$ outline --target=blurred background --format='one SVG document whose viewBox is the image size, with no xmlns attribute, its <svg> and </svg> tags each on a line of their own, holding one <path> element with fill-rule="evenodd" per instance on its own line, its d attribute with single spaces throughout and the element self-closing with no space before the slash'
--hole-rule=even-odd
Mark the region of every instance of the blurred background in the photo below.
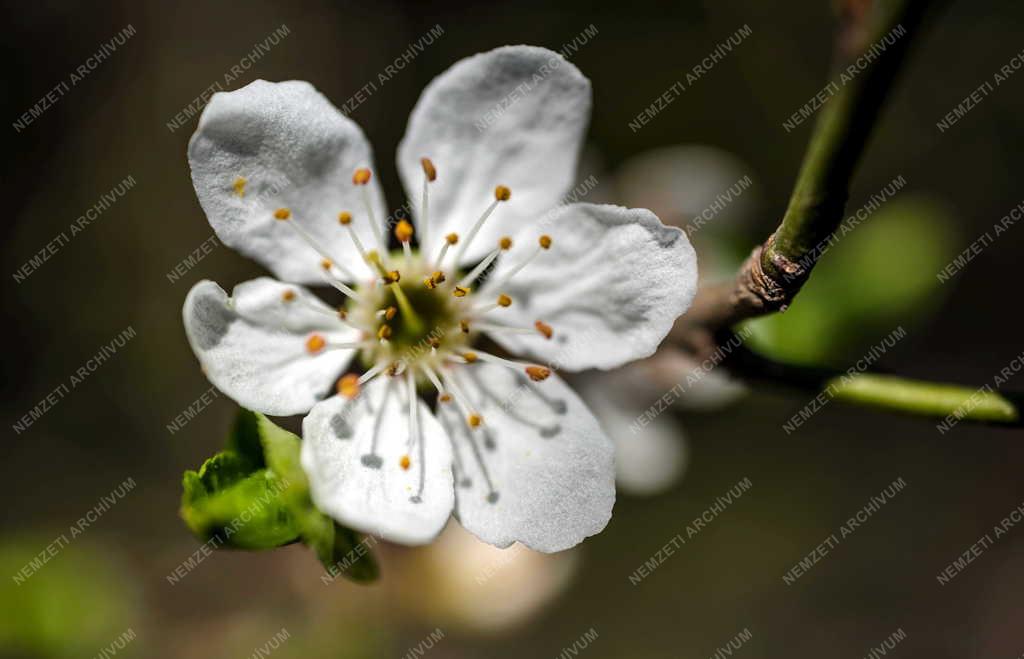
<svg viewBox="0 0 1024 659">
<path fill-rule="evenodd" d="M 200 546 L 178 517 L 182 475 L 221 448 L 237 407 L 220 396 L 178 433 L 166 427 L 209 388 L 184 337 L 179 312 L 189 286 L 206 277 L 226 287 L 262 274 L 258 265 L 220 246 L 180 277 L 167 276 L 212 234 L 193 192 L 185 153 L 196 116 L 171 129 L 176 116 L 214 83 L 233 90 L 255 79 L 308 79 L 339 107 L 436 25 L 444 33 L 350 112 L 375 145 L 379 174 L 393 208 L 403 203 L 392 156 L 422 86 L 460 58 L 504 44 L 577 45 L 571 59 L 594 83 L 594 112 L 579 179 L 598 182 L 589 198 L 649 207 L 683 227 L 732 185 L 749 177 L 741 195 L 692 233 L 704 279 L 724 276 L 780 219 L 813 121 L 787 131 L 782 124 L 827 83 L 835 20 L 830 2 L 689 1 L 468 3 L 336 2 L 6 2 L 4 115 L 8 121 L 2 232 L 4 333 L 2 395 L 5 447 L 0 473 L 6 495 L 0 543 L 0 656 L 43 658 L 107 656 L 170 657 L 512 657 L 527 656 L 652 657 L 764 657 L 867 656 L 902 629 L 894 655 L 1015 657 L 1024 653 L 1024 528 L 995 537 L 991 528 L 1024 501 L 1022 432 L 961 424 L 944 435 L 929 421 L 831 403 L 791 435 L 781 427 L 810 397 L 765 387 L 745 389 L 716 372 L 681 400 L 646 434 L 621 423 L 657 400 L 667 386 L 635 387 L 636 373 L 578 381 L 615 434 L 621 454 L 619 499 L 609 528 L 570 552 L 553 556 L 485 547 L 454 526 L 430 549 L 377 546 L 383 577 L 373 586 L 321 581 L 322 567 L 301 545 L 264 553 L 217 551 L 174 586 L 165 578 Z M 945 132 L 935 124 L 1021 50 L 1024 8 L 956 2 L 920 38 L 853 183 L 850 212 L 902 176 L 906 185 L 831 250 L 789 313 L 753 326 L 751 344 L 775 357 L 847 367 L 899 325 L 909 334 L 877 364 L 902 374 L 982 386 L 1020 353 L 1019 262 L 1024 234 L 1012 228 L 944 285 L 934 274 L 1021 201 L 1024 75 L 1012 76 Z M 746 25 L 751 35 L 637 131 L 629 123 L 716 47 Z M 899 477 L 907 486 L 792 584 L 782 577 Z M 641 580 L 629 580 L 656 552 L 744 478 L 753 486 Z M 69 379 L 97 350 L 130 326 L 136 335 L 73 389 Z M 69 226 L 128 176 L 135 184 L 73 237 Z M 987 533 L 995 541 L 946 586 L 935 577 Z M 130 25 L 134 34 L 72 86 L 71 76 L 98 48 Z M 135 486 L 72 539 L 70 528 L 129 478 Z M 288 31 L 236 77 L 229 71 L 284 25 Z M 63 232 L 67 239 L 25 277 L 14 274 Z M 21 582 L 14 576 L 56 540 L 56 554 Z M 55 390 L 53 408 L 23 429 L 18 420 Z M 56 100 L 25 124 L 20 118 L 51 90 Z M 1024 374 L 1006 386 L 1024 390 Z"/>
</svg>

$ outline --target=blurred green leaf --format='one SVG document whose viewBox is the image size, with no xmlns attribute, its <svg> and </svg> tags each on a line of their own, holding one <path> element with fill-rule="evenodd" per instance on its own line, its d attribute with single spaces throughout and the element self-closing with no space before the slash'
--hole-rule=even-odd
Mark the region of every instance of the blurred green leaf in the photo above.
<svg viewBox="0 0 1024 659">
<path fill-rule="evenodd" d="M 262 415 L 243 409 L 239 413 L 228 441 L 228 448 L 208 459 L 198 471 L 186 471 L 184 475 L 181 515 L 190 529 L 202 540 L 217 538 L 220 546 L 252 550 L 270 549 L 301 540 L 314 551 L 321 562 L 332 574 L 340 573 L 356 581 L 373 581 L 379 576 L 379 569 L 367 546 L 360 547 L 360 535 L 335 523 L 314 506 L 310 497 L 308 481 L 300 463 L 301 441 L 299 437 L 278 426 Z"/>
<path fill-rule="evenodd" d="M 922 322 L 937 306 L 943 291 L 935 274 L 954 256 L 956 244 L 953 220 L 945 210 L 929 199 L 907 195 L 893 199 L 855 226 L 837 231 L 837 238 L 823 255 L 806 284 L 786 312 L 746 322 L 752 331 L 748 342 L 750 347 L 776 359 L 805 364 L 844 363 L 860 354 L 883 335 L 900 325 L 907 326 Z"/>
</svg>

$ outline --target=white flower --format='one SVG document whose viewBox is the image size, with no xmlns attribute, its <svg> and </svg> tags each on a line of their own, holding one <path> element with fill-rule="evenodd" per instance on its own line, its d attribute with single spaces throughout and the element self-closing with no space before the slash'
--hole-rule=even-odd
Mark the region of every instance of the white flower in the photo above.
<svg viewBox="0 0 1024 659">
<path fill-rule="evenodd" d="M 182 313 L 190 342 L 212 383 L 244 407 L 275 415 L 309 413 L 303 424 L 302 461 L 316 506 L 345 525 L 408 545 L 430 542 L 452 514 L 480 539 L 503 548 L 516 541 L 543 552 L 561 551 L 600 531 L 608 523 L 615 497 L 612 444 L 581 401 L 553 371 L 612 368 L 652 353 L 696 293 L 696 258 L 683 232 L 665 226 L 648 210 L 589 204 L 558 205 L 571 185 L 590 106 L 590 83 L 572 64 L 545 48 L 503 47 L 459 62 L 424 89 L 398 150 L 398 170 L 416 213 L 421 250 L 413 249 L 411 224 L 389 220 L 373 170 L 371 149 L 360 129 L 306 82 L 255 82 L 239 90 L 213 95 L 188 148 L 194 186 L 220 241 L 259 261 L 288 284 L 265 277 L 238 285 L 230 297 L 214 282 L 202 281 L 190 291 Z M 299 284 L 327 281 L 349 298 L 342 310 L 329 308 Z M 484 335 L 508 352 L 530 354 L 537 362 L 517 362 L 470 347 Z M 366 371 L 342 377 L 333 396 L 335 380 L 356 359 Z M 438 391 L 436 414 L 416 395 Z M 386 249 L 391 228 L 402 250 Z"/>
</svg>

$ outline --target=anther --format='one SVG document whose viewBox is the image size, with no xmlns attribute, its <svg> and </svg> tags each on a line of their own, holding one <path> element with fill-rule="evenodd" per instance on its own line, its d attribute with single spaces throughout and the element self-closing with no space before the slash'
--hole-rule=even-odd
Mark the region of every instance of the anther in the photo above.
<svg viewBox="0 0 1024 659">
<path fill-rule="evenodd" d="M 339 212 L 338 219 L 339 223 L 346 226 L 350 224 L 352 220 L 352 214 L 346 211 Z"/>
<path fill-rule="evenodd" d="M 453 400 L 451 395 L 447 393 L 443 393 L 438 398 L 439 402 L 444 403 L 449 403 Z"/>
<path fill-rule="evenodd" d="M 423 281 L 425 286 L 429 289 L 436 289 L 437 285 L 431 277 L 425 277 Z"/>
<path fill-rule="evenodd" d="M 507 236 L 503 236 L 499 241 L 499 248 L 505 251 L 509 250 L 513 244 L 511 238 Z"/>
<path fill-rule="evenodd" d="M 539 237 L 539 243 L 540 247 L 546 250 L 550 248 L 552 243 L 552 240 L 550 236 L 545 234 Z"/>
<path fill-rule="evenodd" d="M 458 243 L 459 239 L 458 234 L 453 232 L 446 235 L 446 242 L 450 245 L 454 245 Z"/>
<path fill-rule="evenodd" d="M 435 167 L 432 162 L 429 158 L 423 157 L 425 158 L 421 158 L 421 164 L 427 180 L 433 182 L 437 176 L 437 172 Z"/>
<path fill-rule="evenodd" d="M 495 188 L 495 196 L 496 200 L 501 201 L 508 201 L 511 195 L 511 191 L 507 186 L 500 185 Z"/>
<path fill-rule="evenodd" d="M 466 333 L 468 334 L 470 330 L 470 325 L 468 320 L 461 320 L 460 323 L 460 328 L 462 332 L 462 333 Z"/>
<path fill-rule="evenodd" d="M 532 381 L 537 382 L 544 381 L 550 376 L 551 372 L 548 368 L 540 366 L 527 366 L 525 371 Z"/>
<path fill-rule="evenodd" d="M 446 281 L 446 277 L 443 272 L 439 271 L 435 271 L 431 276 L 431 280 L 433 281 L 435 285 L 440 284 Z"/>
<path fill-rule="evenodd" d="M 326 345 L 325 339 L 319 333 L 310 335 L 305 344 L 306 350 L 311 354 L 315 354 L 321 351 Z"/>
<path fill-rule="evenodd" d="M 386 324 L 382 324 L 378 330 L 377 335 L 378 339 L 382 340 L 386 340 L 390 338 L 392 334 L 392 330 L 390 326 Z"/>
<path fill-rule="evenodd" d="M 295 291 L 291 289 L 286 289 L 282 294 L 282 298 L 284 302 L 289 302 L 295 299 L 296 295 Z"/>
<path fill-rule="evenodd" d="M 504 294 L 500 294 L 497 300 L 497 304 L 502 307 L 508 307 L 512 304 L 512 299 L 508 295 Z"/>
<path fill-rule="evenodd" d="M 441 344 L 439 339 L 435 337 L 430 337 L 428 340 L 428 345 L 435 349 L 439 348 Z"/>
<path fill-rule="evenodd" d="M 350 373 L 343 376 L 339 381 L 337 385 L 337 390 L 340 395 L 351 400 L 355 398 L 359 395 L 361 388 L 358 374 Z"/>
<path fill-rule="evenodd" d="M 394 306 L 390 306 L 385 310 L 384 315 L 385 319 L 389 321 L 393 319 L 397 312 L 397 310 Z"/>
<path fill-rule="evenodd" d="M 538 319 L 534 324 L 535 328 L 547 339 L 551 339 L 553 334 L 553 330 L 550 326 L 543 322 Z"/>
<path fill-rule="evenodd" d="M 453 290 L 453 295 L 456 297 L 461 298 L 466 296 L 470 293 L 471 289 L 466 287 L 456 286 Z"/>
<path fill-rule="evenodd" d="M 397 270 L 393 270 L 385 273 L 382 277 L 385 284 L 394 284 L 399 282 L 401 278 L 400 272 Z"/>
<path fill-rule="evenodd" d="M 394 231 L 395 236 L 400 242 L 405 243 L 410 241 L 414 233 L 413 225 L 404 219 L 402 219 L 397 224 Z"/>
<path fill-rule="evenodd" d="M 479 427 L 483 423 L 483 418 L 478 414 L 468 414 L 467 421 L 470 427 L 475 428 Z"/>
<path fill-rule="evenodd" d="M 243 197 L 247 180 L 243 177 L 239 177 L 234 180 L 232 187 L 234 191 L 239 197 Z"/>
<path fill-rule="evenodd" d="M 291 214 L 290 210 L 287 208 L 278 208 L 274 213 L 274 217 L 278 220 L 287 220 L 290 218 Z"/>
<path fill-rule="evenodd" d="M 323 259 L 320 265 L 323 270 L 328 271 L 332 268 L 333 262 L 329 259 Z"/>
<path fill-rule="evenodd" d="M 394 376 L 398 374 L 400 366 L 399 362 L 394 362 L 387 368 L 387 374 L 390 376 Z"/>
<path fill-rule="evenodd" d="M 401 458 L 399 463 L 401 468 L 404 470 L 408 470 L 411 465 L 411 458 L 407 455 L 403 455 Z"/>
<path fill-rule="evenodd" d="M 466 363 L 475 363 L 478 359 L 478 355 L 472 351 L 468 351 L 461 354 L 464 359 L 465 359 Z"/>
<path fill-rule="evenodd" d="M 360 168 L 355 170 L 352 180 L 355 185 L 365 185 L 371 180 L 371 171 L 367 168 Z"/>
</svg>

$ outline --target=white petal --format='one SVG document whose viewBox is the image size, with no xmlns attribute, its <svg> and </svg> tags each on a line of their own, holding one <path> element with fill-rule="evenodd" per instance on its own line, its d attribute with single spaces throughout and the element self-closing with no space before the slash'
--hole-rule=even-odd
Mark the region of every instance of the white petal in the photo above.
<svg viewBox="0 0 1024 659">
<path fill-rule="evenodd" d="M 398 166 L 408 197 L 418 206 L 424 177 L 419 159 L 429 156 L 438 170 L 437 180 L 431 183 L 427 253 L 436 254 L 445 233 L 456 232 L 463 237 L 493 199 L 496 185 L 509 186 L 512 200 L 500 204 L 465 254 L 464 263 L 477 259 L 493 249 L 499 237 L 534 221 L 559 203 L 574 181 L 580 148 L 591 108 L 591 85 L 575 66 L 553 51 L 537 47 L 507 46 L 461 60 L 432 81 L 424 91 L 412 113 L 398 152 Z"/>
<path fill-rule="evenodd" d="M 513 298 L 511 307 L 490 313 L 486 318 L 510 325 L 530 327 L 539 319 L 553 327 L 554 337 L 548 340 L 538 333 L 522 334 L 494 333 L 493 338 L 514 353 L 528 353 L 557 368 L 571 371 L 592 368 L 608 369 L 653 354 L 676 320 L 689 306 L 696 292 L 697 270 L 696 255 L 685 234 L 677 228 L 664 226 L 650 211 L 606 205 L 574 204 L 558 209 L 552 216 L 552 245 L 502 287 L 504 274 L 535 248 L 537 236 L 528 230 L 518 237 L 508 258 L 503 258 L 485 286 L 484 297 L 504 292 Z"/>
<path fill-rule="evenodd" d="M 614 443 L 615 449 L 616 484 L 620 491 L 637 496 L 650 496 L 663 493 L 680 480 L 688 463 L 688 445 L 683 429 L 672 413 L 666 412 L 652 416 L 644 414 L 653 398 L 635 395 L 631 380 L 620 378 L 617 372 L 586 377 L 579 390 L 585 401 L 595 412 Z"/>
<path fill-rule="evenodd" d="M 334 396 L 317 405 L 303 422 L 302 464 L 310 481 L 312 498 L 318 508 L 342 524 L 387 540 L 412 545 L 429 543 L 440 533 L 450 516 L 454 501 L 451 448 L 448 438 L 438 422 L 422 402 L 417 401 L 422 442 L 410 447 L 409 409 L 404 386 L 383 375 L 370 383 L 355 400 Z M 410 456 L 409 469 L 402 469 L 402 456 Z"/>
<path fill-rule="evenodd" d="M 306 341 L 314 333 L 320 334 L 329 345 L 357 341 L 360 334 L 341 323 L 329 308 L 303 287 L 286 284 L 264 277 L 237 285 L 230 298 L 214 281 L 202 280 L 191 289 L 184 304 L 183 317 L 187 337 L 209 380 L 225 394 L 244 407 L 270 415 L 289 415 L 307 412 L 332 386 L 354 355 L 355 350 L 326 348 L 312 355 L 306 348 Z M 292 301 L 284 301 L 282 296 L 289 289 L 297 295 Z"/>
<path fill-rule="evenodd" d="M 353 225 L 366 245 L 374 244 L 360 189 L 351 182 L 356 168 L 373 166 L 372 150 L 360 128 L 306 81 L 272 82 L 257 80 L 238 90 L 214 94 L 204 111 L 189 145 L 189 159 L 195 191 L 212 227 L 221 241 L 263 264 L 279 278 L 291 282 L 322 283 L 318 268 L 322 258 L 294 229 L 272 215 L 279 207 L 292 210 L 292 221 L 307 231 L 328 255 L 360 278 L 371 274 L 336 218 L 341 210 L 353 213 Z M 378 223 L 384 220 L 384 200 L 375 176 L 366 187 Z M 246 179 L 242 195 L 235 191 L 235 181 Z"/>
<path fill-rule="evenodd" d="M 456 516 L 465 528 L 487 542 L 503 548 L 517 541 L 537 551 L 552 552 L 564 550 L 601 531 L 609 521 L 615 498 L 612 443 L 578 396 L 555 374 L 539 384 L 499 365 L 479 362 L 471 366 L 457 368 L 453 375 L 484 418 L 484 424 L 471 432 L 451 404 L 443 405 L 439 417 L 452 437 L 456 452 Z"/>
</svg>

